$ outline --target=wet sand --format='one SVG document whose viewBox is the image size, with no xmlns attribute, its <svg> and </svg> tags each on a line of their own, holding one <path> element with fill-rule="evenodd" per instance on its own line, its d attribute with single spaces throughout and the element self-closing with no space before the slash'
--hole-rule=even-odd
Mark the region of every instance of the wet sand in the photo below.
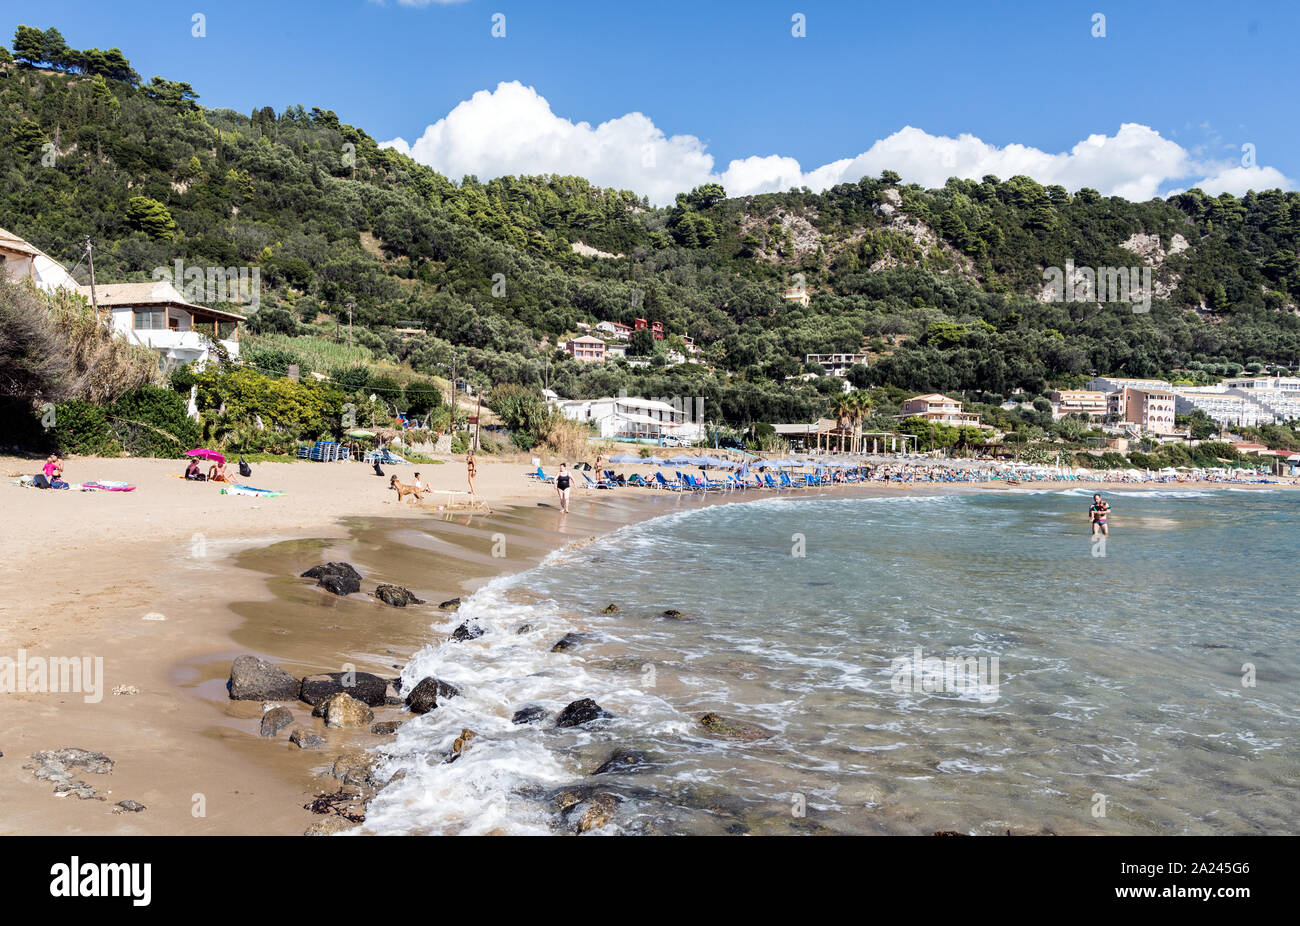
<svg viewBox="0 0 1300 926">
<path fill-rule="evenodd" d="M 639 491 L 575 491 L 570 515 L 559 513 L 554 489 L 523 478 L 527 463 L 480 460 L 478 486 L 492 512 L 438 512 L 435 502 L 402 502 L 365 468 L 354 464 L 259 464 L 248 483 L 287 491 L 277 499 L 221 496 L 217 487 L 170 478 L 182 468 L 174 460 L 71 460 L 70 479 L 130 480 L 140 487 L 133 493 L 44 492 L 0 483 L 0 506 L 7 528 L 0 542 L 5 568 L 0 580 L 0 657 L 101 656 L 104 670 L 99 701 L 79 693 L 0 693 L 0 834 L 298 834 L 320 818 L 301 808 L 317 790 L 335 790 L 339 782 L 321 777 L 344 748 L 377 746 L 385 739 L 366 732 L 327 730 L 300 701 L 288 705 L 297 723 L 325 737 L 325 747 L 307 752 L 287 743 L 287 729 L 273 739 L 258 736 L 261 703 L 229 701 L 224 687 L 234 656 L 253 652 L 297 676 L 352 667 L 388 677 L 432 637 L 431 625 L 449 621 L 436 603 L 470 593 L 495 576 L 527 569 L 556 548 L 580 544 L 627 523 L 686 508 L 773 494 L 727 493 L 706 497 Z M 116 762 L 111 775 L 78 775 L 106 798 L 102 801 L 55 796 L 52 785 L 23 768 L 33 752 L 67 747 L 103 752 Z M 340 600 L 296 576 L 311 565 L 340 558 L 354 563 L 363 574 L 362 593 Z M 404 585 L 429 604 L 398 610 L 368 595 L 380 581 Z M 464 489 L 463 462 L 419 467 L 424 479 L 446 489 Z M 835 487 L 829 493 L 972 490 L 981 486 Z M 30 471 L 35 463 L 0 457 L 0 474 Z M 143 813 L 113 813 L 114 803 L 129 798 L 147 806 Z M 376 720 L 401 719 L 399 708 L 375 708 Z M 420 565 L 401 551 L 421 547 Z M 139 693 L 114 695 L 116 686 L 133 686 Z M 406 481 L 411 468 L 393 468 Z"/>
</svg>

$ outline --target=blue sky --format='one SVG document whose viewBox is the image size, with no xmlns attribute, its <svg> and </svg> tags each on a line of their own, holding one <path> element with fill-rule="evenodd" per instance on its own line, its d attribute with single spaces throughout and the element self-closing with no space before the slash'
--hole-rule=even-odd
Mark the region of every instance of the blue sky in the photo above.
<svg viewBox="0 0 1300 926">
<path fill-rule="evenodd" d="M 725 180 L 730 192 L 827 184 L 889 167 L 928 185 L 949 174 L 1026 172 L 1074 188 L 1085 184 L 1138 199 L 1199 183 L 1243 193 L 1245 187 L 1292 186 L 1300 166 L 1292 104 L 1299 68 L 1291 45 L 1300 25 L 1300 3 L 1063 2 L 880 2 L 554 2 L 374 0 L 247 0 L 116 3 L 46 0 L 0 16 L 6 43 L 14 25 L 58 26 L 73 47 L 121 47 L 142 75 L 190 81 L 208 107 L 323 106 L 383 141 L 402 138 L 413 155 L 450 174 L 562 171 L 651 194 L 657 202 L 701 179 Z M 793 14 L 806 16 L 806 38 L 791 36 Z M 205 15 L 206 37 L 192 36 L 194 12 Z M 491 36 L 496 13 L 505 14 L 505 38 Z M 1099 137 L 1077 157 L 1060 157 L 1091 136 Z M 1097 11 L 1105 15 L 1105 37 L 1092 36 Z M 1246 143 L 1254 146 L 1254 162 L 1241 163 Z M 436 124 L 459 106 L 456 119 Z"/>
</svg>

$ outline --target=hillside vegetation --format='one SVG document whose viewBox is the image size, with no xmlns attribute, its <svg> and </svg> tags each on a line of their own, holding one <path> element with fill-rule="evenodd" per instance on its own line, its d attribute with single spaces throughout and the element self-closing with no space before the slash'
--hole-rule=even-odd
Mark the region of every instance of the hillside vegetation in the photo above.
<svg viewBox="0 0 1300 926">
<path fill-rule="evenodd" d="M 854 385 L 877 390 L 877 410 L 888 410 L 890 390 L 966 392 L 974 402 L 1080 383 L 1091 373 L 1210 381 L 1242 370 L 1285 369 L 1300 359 L 1300 194 L 1275 191 L 1210 197 L 1197 190 L 1145 204 L 1039 184 L 1026 177 L 950 180 L 941 190 L 905 185 L 892 172 L 830 189 L 733 198 L 713 184 L 682 194 L 671 208 L 653 208 L 636 192 L 600 189 L 576 177 L 448 178 L 389 149 L 324 108 L 207 109 L 190 85 L 157 77 L 143 81 L 120 52 L 60 50 L 61 36 L 22 27 L 0 64 L 0 223 L 73 267 L 89 234 L 99 280 L 147 280 L 156 266 L 258 267 L 262 301 L 245 359 L 271 373 L 293 360 L 321 372 L 383 364 L 426 376 L 450 377 L 452 365 L 481 388 L 513 383 L 576 397 L 627 392 L 655 396 L 704 396 L 706 416 L 739 425 L 828 414 L 838 383 L 784 379 L 805 372 L 806 353 L 869 350 L 871 365 L 854 371 Z M 704 362 L 670 367 L 656 344 L 648 367 L 584 366 L 556 352 L 555 343 L 582 322 L 660 320 L 670 336 L 692 336 Z M 1143 314 L 1122 303 L 1039 302 L 1043 268 L 1152 265 L 1160 295 Z M 807 307 L 781 297 L 793 284 L 811 293 Z M 355 348 L 343 351 L 350 305 Z M 614 256 L 581 257 L 574 243 Z"/>
</svg>

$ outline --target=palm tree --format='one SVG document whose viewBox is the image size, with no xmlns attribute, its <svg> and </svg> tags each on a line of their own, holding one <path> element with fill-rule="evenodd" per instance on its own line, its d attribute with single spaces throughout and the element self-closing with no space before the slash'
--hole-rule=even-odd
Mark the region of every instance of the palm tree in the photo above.
<svg viewBox="0 0 1300 926">
<path fill-rule="evenodd" d="M 856 390 L 848 396 L 850 405 L 853 430 L 853 439 L 852 448 L 856 451 L 860 446 L 863 421 L 870 417 L 873 405 L 868 393 L 862 390 Z"/>
<path fill-rule="evenodd" d="M 856 407 L 851 394 L 841 394 L 834 400 L 832 411 L 837 423 L 837 428 L 842 432 L 848 428 L 856 413 Z"/>
</svg>

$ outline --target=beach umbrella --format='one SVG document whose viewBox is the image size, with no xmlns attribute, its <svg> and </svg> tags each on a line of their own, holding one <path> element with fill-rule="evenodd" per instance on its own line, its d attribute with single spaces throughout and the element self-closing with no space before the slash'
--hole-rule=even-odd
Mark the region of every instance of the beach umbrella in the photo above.
<svg viewBox="0 0 1300 926">
<path fill-rule="evenodd" d="M 667 459 L 667 464 L 674 465 L 691 465 L 695 458 L 685 455 L 677 455 Z"/>
<path fill-rule="evenodd" d="M 345 436 L 356 438 L 368 438 L 376 436 L 376 432 L 364 429 L 353 429 L 345 432 Z"/>
<path fill-rule="evenodd" d="M 203 448 L 197 448 L 185 452 L 185 456 L 193 457 L 207 460 L 221 464 L 226 462 L 225 456 L 219 452 L 214 450 Z"/>
<path fill-rule="evenodd" d="M 610 458 L 609 462 L 619 464 L 640 463 L 644 460 L 637 455 L 629 453 L 624 453 Z M 649 459 L 645 459 L 644 462 L 649 462 Z"/>
</svg>

